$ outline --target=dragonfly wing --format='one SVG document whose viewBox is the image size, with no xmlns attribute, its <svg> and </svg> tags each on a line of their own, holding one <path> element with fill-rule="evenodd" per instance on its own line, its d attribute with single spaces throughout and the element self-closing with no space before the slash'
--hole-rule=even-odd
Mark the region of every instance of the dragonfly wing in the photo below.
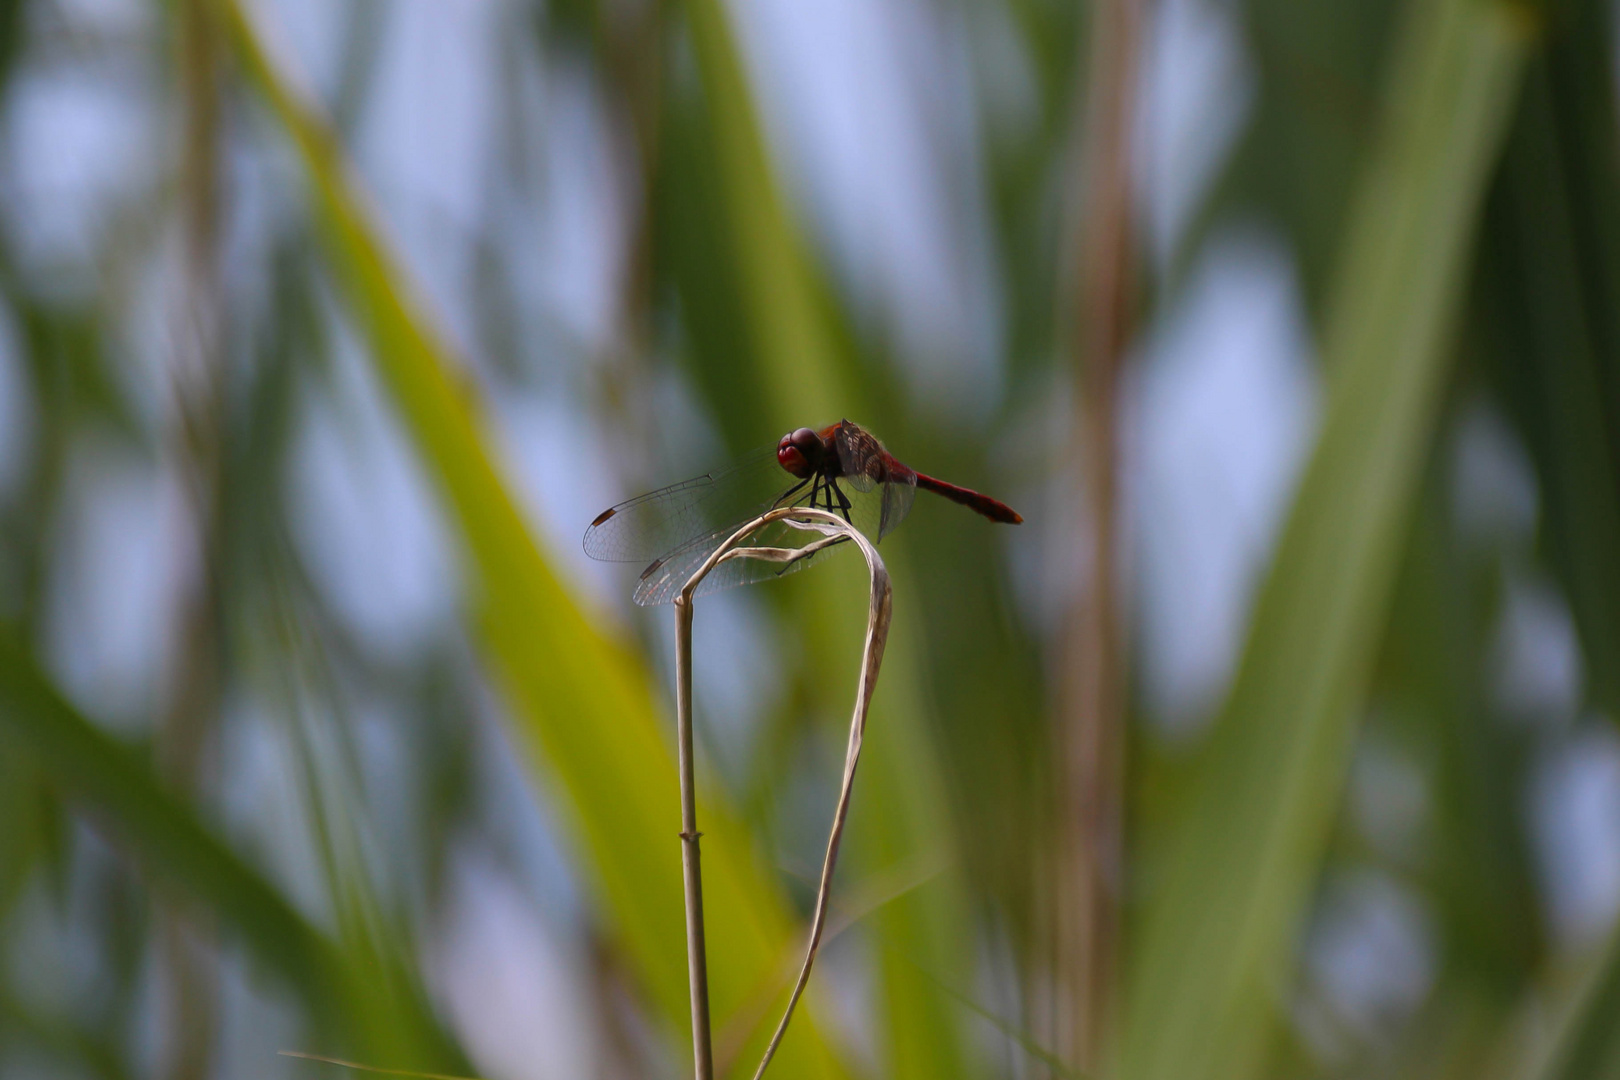
<svg viewBox="0 0 1620 1080">
<path fill-rule="evenodd" d="M 884 478 L 883 469 L 884 456 L 882 445 L 876 438 L 854 423 L 845 421 L 837 426 L 834 439 L 843 481 L 857 491 L 869 491 Z"/>
<path fill-rule="evenodd" d="M 851 520 L 867 534 L 881 541 L 909 513 L 915 493 L 916 474 L 887 453 L 878 439 L 854 423 L 845 420 L 836 428 L 835 441 L 842 476 L 839 482 L 860 494 L 851 500 L 856 504 L 851 513 Z"/>
<path fill-rule="evenodd" d="M 634 603 L 641 606 L 656 606 L 673 602 L 691 577 L 742 522 L 688 544 L 650 567 L 638 583 L 633 596 Z M 694 591 L 694 596 L 702 596 L 740 585 L 769 581 L 819 563 L 845 545 L 835 545 L 788 564 L 752 559 L 729 559 L 714 567 Z M 820 534 L 797 529 L 779 522 L 774 522 L 759 530 L 748 542 L 748 546 L 797 548 L 818 539 Z"/>
<path fill-rule="evenodd" d="M 892 470 L 890 480 L 882 485 L 882 501 L 880 522 L 877 534 L 879 541 L 901 523 L 910 512 L 916 494 L 916 483 L 915 474 L 907 470 L 905 475 L 894 475 Z"/>
<path fill-rule="evenodd" d="M 586 531 L 582 544 L 587 555 L 601 561 L 645 563 L 734 523 L 738 525 L 768 508 L 772 501 L 795 484 L 793 479 L 777 464 L 774 445 L 754 451 L 725 468 L 660 489 L 616 505 L 599 516 Z"/>
<path fill-rule="evenodd" d="M 672 602 L 691 577 L 714 550 L 731 533 L 727 532 L 701 537 L 650 563 L 642 573 L 633 593 L 633 602 L 640 606 L 655 606 Z"/>
<path fill-rule="evenodd" d="M 847 478 L 840 478 L 837 482 L 848 506 L 844 507 L 834 495 L 829 506 L 817 500 L 822 507 L 842 516 L 846 516 L 847 520 L 863 533 L 874 540 L 878 538 L 883 518 L 883 490 L 888 485 L 876 485 L 865 489 L 855 488 L 847 482 Z"/>
</svg>

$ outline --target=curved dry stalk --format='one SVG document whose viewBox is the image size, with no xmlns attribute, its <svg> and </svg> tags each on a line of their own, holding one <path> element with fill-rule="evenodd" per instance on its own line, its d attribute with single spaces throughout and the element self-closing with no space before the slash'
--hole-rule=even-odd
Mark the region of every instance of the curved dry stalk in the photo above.
<svg viewBox="0 0 1620 1080">
<path fill-rule="evenodd" d="M 868 566 L 871 583 L 868 622 L 839 798 L 830 831 L 805 956 L 792 994 L 754 1077 L 760 1079 L 778 1048 L 808 980 L 825 926 L 833 874 L 846 819 L 870 704 L 887 640 L 893 593 L 886 567 L 873 542 L 837 515 L 824 510 L 798 506 L 775 509 L 745 524 L 729 537 L 689 579 L 676 600 L 678 737 L 682 810 L 683 870 L 685 889 L 696 1077 L 700 1080 L 712 1080 L 713 1072 L 699 853 L 692 760 L 690 647 L 693 591 L 720 562 L 738 557 L 789 564 L 835 544 L 852 541 L 860 548 Z M 748 547 L 743 542 L 762 527 L 776 521 L 823 536 L 800 548 Z"/>
<path fill-rule="evenodd" d="M 840 910 L 833 911 L 829 902 L 829 921 L 822 935 L 822 944 L 828 943 L 882 907 L 905 896 L 945 871 L 944 860 L 931 859 L 908 874 L 896 874 L 897 868 L 891 868 L 859 884 L 852 900 L 847 894 Z M 801 968 L 794 960 L 797 951 L 784 949 L 777 964 L 757 982 L 744 1004 L 735 1009 L 721 1029 L 716 1045 L 716 1067 L 722 1074 L 729 1071 L 730 1063 L 740 1056 L 742 1045 L 765 1016 L 770 1001 L 791 984 Z"/>
</svg>

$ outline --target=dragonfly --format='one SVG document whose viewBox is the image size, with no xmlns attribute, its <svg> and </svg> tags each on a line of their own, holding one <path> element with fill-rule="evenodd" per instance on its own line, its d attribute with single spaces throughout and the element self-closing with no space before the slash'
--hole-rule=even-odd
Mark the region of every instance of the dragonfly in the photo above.
<svg viewBox="0 0 1620 1080">
<path fill-rule="evenodd" d="M 773 508 L 806 505 L 836 514 L 879 542 L 906 518 L 919 487 L 966 507 L 997 523 L 1020 524 L 1023 518 L 1004 503 L 972 490 L 920 473 L 894 458 L 877 438 L 847 418 L 819 430 L 801 427 L 724 468 L 638 496 L 605 510 L 592 521 L 583 538 L 584 553 L 596 560 L 644 564 L 632 596 L 637 605 L 652 606 L 672 602 L 709 556 L 744 524 Z M 832 545 L 785 564 L 734 558 L 716 566 L 693 592 L 698 595 L 779 577 L 821 560 Z M 797 547 L 804 533 L 779 520 L 761 528 L 750 541 L 753 546 Z"/>
</svg>

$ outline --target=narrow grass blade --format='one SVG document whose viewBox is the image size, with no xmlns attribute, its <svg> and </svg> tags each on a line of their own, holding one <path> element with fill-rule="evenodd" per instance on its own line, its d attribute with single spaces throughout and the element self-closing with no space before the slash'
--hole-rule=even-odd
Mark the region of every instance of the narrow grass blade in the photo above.
<svg viewBox="0 0 1620 1080">
<path fill-rule="evenodd" d="M 1548 562 L 1561 581 L 1581 636 L 1583 663 L 1594 704 L 1620 717 L 1620 508 L 1620 299 L 1620 212 L 1614 196 L 1620 158 L 1606 8 L 1578 4 L 1569 23 L 1558 23 L 1559 38 L 1529 70 L 1524 98 L 1490 208 L 1490 243 L 1483 254 L 1480 296 L 1484 345 L 1497 355 L 1504 402 L 1524 438 L 1536 470 L 1544 508 L 1542 525 Z"/>
<path fill-rule="evenodd" d="M 723 202 L 731 254 L 756 357 L 764 377 L 765 398 L 773 405 L 792 403 L 801 424 L 839 419 L 850 404 L 832 367 L 840 355 L 827 322 L 812 263 L 773 170 L 748 80 L 721 0 L 691 0 L 686 6 L 712 131 L 717 169 L 724 187 Z"/>
<path fill-rule="evenodd" d="M 840 331 L 817 268 L 775 172 L 727 6 L 720 0 L 689 0 L 685 7 L 700 78 L 719 206 L 707 202 L 728 246 L 718 252 L 751 348 L 723 353 L 734 366 L 712 383 L 755 388 L 744 415 L 769 417 L 776 430 L 864 415 L 879 405 L 886 374 L 878 367 L 857 368 L 854 350 Z M 953 825 L 928 725 L 921 675 L 920 582 L 908 573 L 904 547 L 889 543 L 883 551 L 895 580 L 898 612 L 862 769 L 867 777 L 849 822 L 850 860 L 873 872 L 947 849 Z M 971 1073 L 970 1054 L 952 1009 L 910 968 L 885 953 L 878 958 L 884 1037 L 883 1074 L 897 1079 L 942 1080 Z M 960 883 L 954 870 L 875 916 L 875 922 L 935 969 L 957 977 L 971 968 L 970 932 Z M 856 652 L 830 628 L 857 626 L 858 563 L 818 569 L 816 588 L 802 592 L 810 669 L 826 675 Z M 794 1028 L 783 1045 L 787 1056 L 802 1035 Z"/>
<path fill-rule="evenodd" d="M 209 910 L 259 965 L 278 974 L 296 990 L 327 1035 L 353 1041 L 378 1054 L 422 1053 L 435 1060 L 460 1061 L 449 1039 L 443 1035 L 424 1002 L 360 989 L 350 962 L 327 937 L 306 922 L 275 890 L 196 820 L 192 813 L 160 787 L 153 773 L 130 752 L 77 712 L 49 682 L 11 630 L 0 631 L 0 724 L 38 764 L 42 776 L 131 856 L 145 875 Z M 399 1032 L 411 1033 L 414 1051 L 393 1038 Z"/>
<path fill-rule="evenodd" d="M 1384 119 L 1354 203 L 1322 340 L 1330 385 L 1324 426 L 1257 603 L 1244 658 L 1184 814 L 1172 829 L 1147 910 L 1129 988 L 1123 1059 L 1124 1075 L 1135 1080 L 1252 1076 L 1260 1066 L 1313 875 L 1320 862 L 1338 802 L 1361 697 L 1388 606 L 1406 516 L 1429 448 L 1479 207 L 1509 115 L 1530 31 L 1510 5 L 1464 0 L 1421 0 L 1410 5 L 1389 77 Z"/>
<path fill-rule="evenodd" d="M 382 376 L 465 544 L 467 573 L 486 648 L 514 706 L 517 731 L 543 787 L 556 790 L 618 939 L 658 1011 L 679 1031 L 688 1008 L 678 843 L 679 805 L 675 768 L 660 730 L 646 674 L 632 653 L 591 624 L 547 563 L 493 464 L 474 401 L 449 350 L 411 299 L 407 275 L 384 244 L 330 130 L 273 63 L 240 6 L 226 5 L 233 38 L 248 73 L 291 138 L 309 173 L 336 278 Z M 782 901 L 752 858 L 752 841 L 719 806 L 699 809 L 707 838 L 705 904 L 711 925 L 709 967 L 716 1014 L 728 1015 L 779 954 L 792 927 Z M 800 1051 L 781 1061 L 782 1076 L 841 1075 L 813 1022 L 797 1031 Z"/>
<path fill-rule="evenodd" d="M 1620 722 L 1620 393 L 1620 209 L 1613 195 L 1620 170 L 1620 136 L 1613 85 L 1615 59 L 1608 34 L 1613 12 L 1607 5 L 1588 2 L 1561 7 L 1553 41 L 1527 72 L 1525 93 L 1491 205 L 1491 233 L 1476 299 L 1483 337 L 1494 348 L 1505 404 L 1524 439 L 1536 469 L 1544 510 L 1540 525 L 1548 561 L 1560 579 L 1577 627 L 1589 703 Z M 1524 1075 L 1552 1080 L 1620 1075 L 1620 925 L 1615 925 L 1566 1002 L 1547 1006 L 1564 980 L 1550 977 L 1533 990 L 1529 1007 L 1549 1037 Z"/>
</svg>

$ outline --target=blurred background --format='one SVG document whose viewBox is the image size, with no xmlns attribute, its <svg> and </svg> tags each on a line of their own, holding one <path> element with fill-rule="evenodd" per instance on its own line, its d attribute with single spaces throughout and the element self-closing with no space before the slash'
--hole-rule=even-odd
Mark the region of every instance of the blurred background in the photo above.
<svg viewBox="0 0 1620 1080">
<path fill-rule="evenodd" d="M 1026 518 L 1008 529 L 926 496 L 882 549 L 895 578 L 894 619 L 821 958 L 772 1077 L 1620 1077 L 1620 154 L 1615 7 L 1595 0 L 1093 0 L 165 0 L 6 0 L 0 16 L 0 1076 L 128 1079 L 353 1075 L 279 1050 L 494 1080 L 684 1076 L 691 1067 L 674 762 L 672 609 L 631 606 L 635 568 L 587 561 L 579 537 L 600 509 L 808 426 L 855 418 L 913 467 L 995 494 Z M 695 689 L 716 1055 L 723 1076 L 750 1076 L 797 965 L 838 780 L 866 605 L 860 560 L 844 555 L 817 570 L 698 602 Z"/>
</svg>

